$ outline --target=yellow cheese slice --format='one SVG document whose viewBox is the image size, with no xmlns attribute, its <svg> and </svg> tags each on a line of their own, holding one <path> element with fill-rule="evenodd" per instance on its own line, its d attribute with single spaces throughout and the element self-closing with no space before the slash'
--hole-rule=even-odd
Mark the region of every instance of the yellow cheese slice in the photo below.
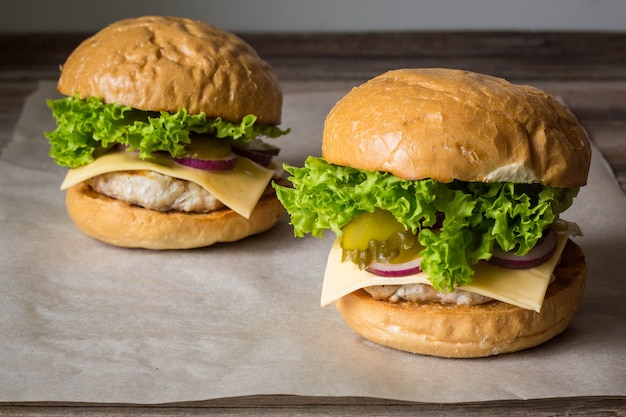
<svg viewBox="0 0 626 417">
<path fill-rule="evenodd" d="M 559 230 L 557 248 L 554 255 L 546 262 L 534 268 L 520 270 L 504 269 L 484 263 L 476 265 L 472 283 L 459 288 L 472 292 L 480 294 L 514 305 L 539 312 L 553 272 L 569 236 L 568 232 Z M 381 277 L 360 269 L 352 262 L 341 262 L 342 250 L 340 245 L 341 237 L 334 242 L 329 255 L 324 277 L 321 300 L 321 305 L 326 306 L 338 299 L 348 294 L 364 287 L 380 285 L 398 285 L 419 283 L 430 285 L 427 274 L 423 272 L 403 277 Z"/>
<path fill-rule="evenodd" d="M 167 156 L 156 154 L 153 159 L 146 160 L 140 159 L 137 153 L 133 152 L 118 151 L 107 153 L 97 158 L 93 163 L 69 170 L 60 188 L 66 189 L 95 176 L 110 172 L 136 170 L 149 170 L 173 177 L 197 183 L 211 193 L 225 205 L 242 216 L 248 218 L 274 174 L 275 170 L 265 168 L 245 158 L 238 157 L 234 169 L 226 171 L 208 171 L 191 168 L 177 163 Z"/>
</svg>

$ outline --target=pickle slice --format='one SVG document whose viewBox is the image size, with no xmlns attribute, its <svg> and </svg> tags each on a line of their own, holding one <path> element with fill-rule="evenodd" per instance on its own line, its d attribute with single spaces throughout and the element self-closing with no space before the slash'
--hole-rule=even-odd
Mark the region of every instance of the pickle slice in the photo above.
<svg viewBox="0 0 626 417">
<path fill-rule="evenodd" d="M 186 157 L 195 159 L 208 160 L 214 160 L 223 158 L 227 156 L 231 153 L 231 147 L 228 141 L 226 140 L 214 138 L 197 138 L 185 147 L 186 151 Z"/>
<path fill-rule="evenodd" d="M 342 251 L 342 261 L 350 261 L 356 264 L 360 269 L 364 269 L 374 260 L 384 263 L 390 263 L 401 255 L 404 257 L 416 255 L 423 249 L 419 244 L 416 236 L 399 223 L 391 213 L 384 210 L 377 209 L 373 212 L 360 215 L 351 220 L 343 229 L 343 238 L 341 243 Z M 412 247 L 416 249 L 409 251 Z"/>
<path fill-rule="evenodd" d="M 342 247 L 346 249 L 353 249 L 366 250 L 369 245 L 370 240 L 383 241 L 387 240 L 395 233 L 404 231 L 405 227 L 397 221 L 390 211 L 379 209 L 375 209 L 375 211 L 357 216 L 342 228 L 343 236 Z"/>
</svg>

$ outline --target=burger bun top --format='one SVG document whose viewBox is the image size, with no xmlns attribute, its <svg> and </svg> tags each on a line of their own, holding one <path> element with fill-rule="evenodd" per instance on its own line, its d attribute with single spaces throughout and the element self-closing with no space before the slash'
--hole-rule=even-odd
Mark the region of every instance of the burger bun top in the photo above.
<svg viewBox="0 0 626 417">
<path fill-rule="evenodd" d="M 391 70 L 353 89 L 336 104 L 326 118 L 323 135 L 322 156 L 330 163 L 372 171 L 385 171 L 403 179 L 413 180 L 430 178 L 445 183 L 452 181 L 538 183 L 554 187 L 578 187 L 586 184 L 591 156 L 591 148 L 586 133 L 573 114 L 553 97 L 534 87 L 515 85 L 501 78 L 453 69 L 429 68 Z"/>
<path fill-rule="evenodd" d="M 266 125 L 279 125 L 281 120 L 282 92 L 274 70 L 245 42 L 233 34 L 199 21 L 174 17 L 147 16 L 118 21 L 106 27 L 80 44 L 72 53 L 63 65 L 57 89 L 62 94 L 84 98 L 93 96 L 100 97 L 107 103 L 116 103 L 142 110 L 174 112 L 184 109 L 191 114 L 203 112 L 210 118 L 220 117 L 235 123 L 250 113 L 256 115 L 258 123 Z"/>
</svg>

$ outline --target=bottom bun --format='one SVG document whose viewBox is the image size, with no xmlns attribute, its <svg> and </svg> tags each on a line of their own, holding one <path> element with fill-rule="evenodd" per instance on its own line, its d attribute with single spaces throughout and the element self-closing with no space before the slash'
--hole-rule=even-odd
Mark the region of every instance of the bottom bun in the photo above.
<svg viewBox="0 0 626 417">
<path fill-rule="evenodd" d="M 68 188 L 66 196 L 66 205 L 69 216 L 80 230 L 89 236 L 115 246 L 153 249 L 187 249 L 207 246 L 219 242 L 231 242 L 267 230 L 276 224 L 284 210 L 273 191 L 265 193 L 254 209 L 248 220 L 230 209 L 224 209 L 204 214 L 173 211 L 163 212 L 147 209 L 105 196 L 94 191 L 84 183 Z"/>
<path fill-rule="evenodd" d="M 482 357 L 518 351 L 536 346 L 547 341 L 565 330 L 581 304 L 586 281 L 586 262 L 583 250 L 569 239 L 559 265 L 554 272 L 556 279 L 548 288 L 540 313 L 497 301 L 492 301 L 482 305 L 468 306 L 445 305 L 440 303 L 390 302 L 376 300 L 363 290 L 356 291 L 336 301 L 335 305 L 349 326 L 362 337 L 388 347 L 419 354 L 455 358 L 469 358 Z"/>
</svg>

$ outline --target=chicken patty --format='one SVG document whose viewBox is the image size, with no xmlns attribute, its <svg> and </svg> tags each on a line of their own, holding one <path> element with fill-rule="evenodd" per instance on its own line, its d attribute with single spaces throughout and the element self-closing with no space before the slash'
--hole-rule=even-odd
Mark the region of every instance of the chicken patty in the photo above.
<svg viewBox="0 0 626 417">
<path fill-rule="evenodd" d="M 492 298 L 478 294 L 456 288 L 451 292 L 438 292 L 431 285 L 415 283 L 417 284 L 393 285 L 375 286 L 363 288 L 373 297 L 378 300 L 383 300 L 395 303 L 401 301 L 424 302 L 440 302 L 445 304 L 468 305 L 473 305 L 482 304 L 491 301 Z"/>
<path fill-rule="evenodd" d="M 214 195 L 196 183 L 175 178 L 152 171 L 126 171 L 106 173 L 92 178 L 86 182 L 95 191 L 113 198 L 156 211 L 169 211 L 173 210 L 197 213 L 205 213 L 226 207 Z"/>
</svg>

